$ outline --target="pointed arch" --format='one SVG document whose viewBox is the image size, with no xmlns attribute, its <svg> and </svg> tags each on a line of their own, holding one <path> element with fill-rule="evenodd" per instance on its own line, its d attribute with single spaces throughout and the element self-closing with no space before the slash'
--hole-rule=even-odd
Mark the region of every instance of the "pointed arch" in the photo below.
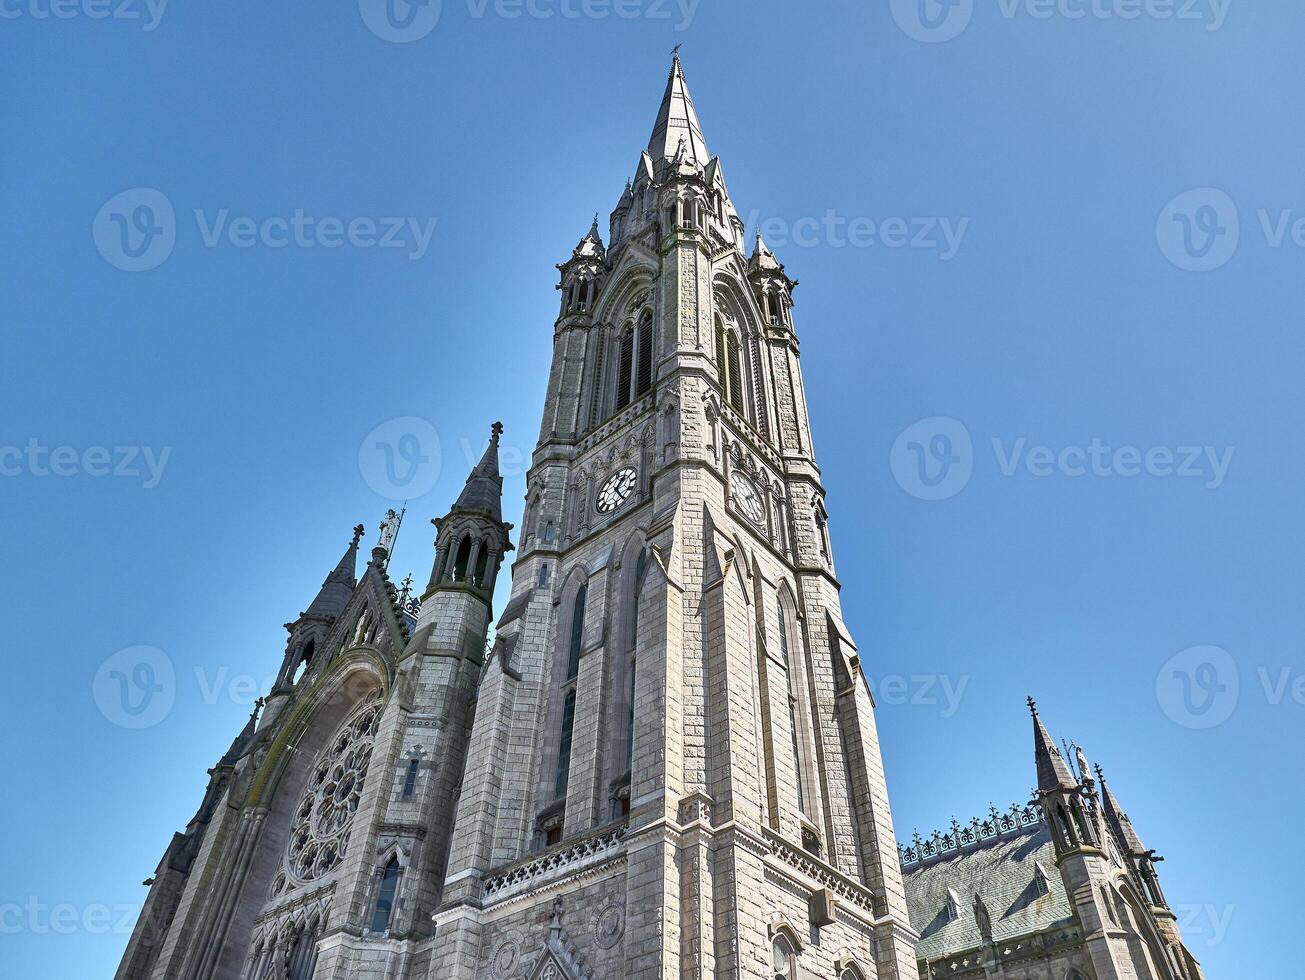
<svg viewBox="0 0 1305 980">
<path fill-rule="evenodd" d="M 557 602 L 558 615 L 549 685 L 546 734 L 542 750 L 536 796 L 542 807 L 536 821 L 537 845 L 547 846 L 560 841 L 566 800 L 570 783 L 571 751 L 578 694 L 580 663 L 584 650 L 590 598 L 588 567 L 577 563 L 561 578 Z"/>
<path fill-rule="evenodd" d="M 635 372 L 635 398 L 641 398 L 651 390 L 653 375 L 655 341 L 654 336 L 654 322 L 651 309 L 645 308 L 639 317 L 636 333 L 637 341 L 637 362 Z"/>
<path fill-rule="evenodd" d="M 392 854 L 383 868 L 380 883 L 371 919 L 370 930 L 373 934 L 384 935 L 392 929 L 395 908 L 396 908 L 401 871 L 398 854 Z"/>
<path fill-rule="evenodd" d="M 787 581 L 782 580 L 776 592 L 775 611 L 779 644 L 779 658 L 783 662 L 787 676 L 789 744 L 794 771 L 797 797 L 795 801 L 800 813 L 814 826 L 819 824 L 821 789 L 815 755 L 815 718 L 809 683 L 811 672 L 800 622 L 799 607 L 795 594 Z M 804 845 L 818 851 L 818 841 L 804 839 Z"/>
<path fill-rule="evenodd" d="M 479 541 L 478 555 L 471 583 L 478 587 L 485 586 L 490 556 L 491 542 L 486 538 Z"/>
<path fill-rule="evenodd" d="M 771 971 L 765 975 L 774 980 L 798 980 L 798 958 L 805 945 L 797 931 L 786 919 L 780 918 L 770 924 L 768 932 L 771 943 Z"/>
<path fill-rule="evenodd" d="M 716 355 L 724 400 L 767 438 L 770 430 L 765 397 L 768 371 L 760 352 L 764 314 L 752 289 L 744 286 L 731 276 L 722 274 L 715 277 L 713 284 L 716 316 L 718 317 Z M 732 333 L 735 341 L 729 341 Z"/>
<path fill-rule="evenodd" d="M 629 811 L 629 790 L 632 781 L 636 710 L 635 688 L 640 644 L 640 625 L 642 593 L 651 561 L 646 544 L 646 533 L 641 529 L 629 537 L 621 554 L 619 575 L 615 588 L 610 659 L 611 678 L 606 713 L 608 738 L 606 766 L 609 795 L 613 819 Z"/>
<path fill-rule="evenodd" d="M 632 394 L 632 381 L 634 370 L 635 329 L 630 323 L 622 329 L 617 342 L 616 391 L 614 409 L 618 412 L 630 403 Z"/>
<path fill-rule="evenodd" d="M 472 536 L 468 533 L 464 533 L 460 540 L 455 555 L 453 569 L 453 581 L 460 582 L 467 580 L 472 544 Z"/>
</svg>

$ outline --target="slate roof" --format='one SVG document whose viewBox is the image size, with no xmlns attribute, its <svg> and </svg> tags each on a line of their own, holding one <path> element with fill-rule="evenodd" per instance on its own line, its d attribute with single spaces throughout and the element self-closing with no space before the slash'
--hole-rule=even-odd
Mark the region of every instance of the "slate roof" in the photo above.
<svg viewBox="0 0 1305 980">
<path fill-rule="evenodd" d="M 991 915 L 996 943 L 1043 931 L 1073 918 L 1072 905 L 1055 866 L 1055 849 L 1046 825 L 1040 824 L 956 852 L 943 858 L 903 870 L 911 925 L 922 936 L 916 952 L 920 959 L 932 960 L 982 947 L 982 940 L 973 910 L 975 893 L 981 894 Z M 949 889 L 955 891 L 959 900 L 959 918 L 949 919 L 946 910 Z M 1041 896 L 1034 879 L 1038 862 L 1047 872 L 1048 892 Z"/>
<path fill-rule="evenodd" d="M 485 511 L 496 523 L 502 523 L 501 502 L 503 480 L 499 472 L 498 448 L 502 425 L 495 422 L 490 442 L 480 461 L 470 474 L 462 491 L 454 505 L 454 510 Z"/>
<path fill-rule="evenodd" d="M 705 165 L 711 158 L 692 99 L 689 94 L 678 53 L 674 58 L 665 92 L 648 146 L 648 154 L 655 161 L 675 158 L 681 138 L 685 141 L 690 157 L 700 165 Z"/>
</svg>

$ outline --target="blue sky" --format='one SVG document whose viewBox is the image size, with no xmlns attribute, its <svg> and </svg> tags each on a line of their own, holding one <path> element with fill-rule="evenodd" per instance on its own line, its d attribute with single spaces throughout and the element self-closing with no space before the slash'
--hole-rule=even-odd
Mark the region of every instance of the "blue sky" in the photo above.
<svg viewBox="0 0 1305 980">
<path fill-rule="evenodd" d="M 370 433 L 395 419 L 422 418 L 438 436 L 439 479 L 411 504 L 392 569 L 425 580 L 431 558 L 429 518 L 445 510 L 496 419 L 504 420 L 507 519 L 520 519 L 524 459 L 536 437 L 556 302 L 554 272 L 599 210 L 605 221 L 649 133 L 674 43 L 740 214 L 764 226 L 799 287 L 795 312 L 847 617 L 879 695 L 883 747 L 901 836 L 1027 799 L 1034 778 L 1026 695 L 1036 694 L 1048 725 L 1102 763 L 1144 839 L 1169 859 L 1160 869 L 1194 951 L 1212 976 L 1289 975 L 1300 845 L 1302 700 L 1301 315 L 1305 246 L 1300 43 L 1305 11 L 1289 3 L 962 0 L 954 8 L 906 3 L 702 3 L 444 0 L 437 23 L 417 19 L 404 41 L 364 4 L 135 3 L 104 19 L 95 0 L 72 0 L 53 18 L 47 0 L 6 0 L 0 25 L 2 105 L 0 519 L 9 558 L 0 572 L 12 682 L 3 686 L 7 804 L 0 813 L 0 973 L 28 977 L 109 976 L 160 853 L 197 807 L 206 777 L 281 659 L 285 624 L 306 606 L 361 520 L 372 537 L 389 502 Z M 175 676 L 172 707 L 147 728 L 123 728 L 103 693 L 111 656 L 139 646 L 156 648 Z"/>
</svg>

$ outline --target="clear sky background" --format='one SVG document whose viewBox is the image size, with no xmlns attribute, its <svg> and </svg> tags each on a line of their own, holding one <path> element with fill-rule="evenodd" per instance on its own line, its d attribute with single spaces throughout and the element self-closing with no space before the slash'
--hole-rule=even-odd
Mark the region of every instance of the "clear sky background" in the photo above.
<svg viewBox="0 0 1305 980">
<path fill-rule="evenodd" d="M 1191 946 L 1212 977 L 1292 976 L 1301 856 L 1302 628 L 1302 246 L 1289 223 L 1305 216 L 1303 8 L 1283 0 L 1198 1 L 1194 20 L 1120 16 L 1129 0 L 1053 7 L 1045 18 L 1010 0 L 965 0 L 932 32 L 906 2 L 702 2 L 690 11 L 654 0 L 620 7 L 539 2 L 532 9 L 447 0 L 428 36 L 398 44 L 371 30 L 356 3 L 180 2 L 142 20 L 92 18 L 93 0 L 52 19 L 45 0 L 5 0 L 0 27 L 0 330 L 0 465 L 4 643 L 5 803 L 0 809 L 0 975 L 55 978 L 111 976 L 160 853 L 198 806 L 207 776 L 281 661 L 287 623 L 306 606 L 361 520 L 371 542 L 387 505 L 365 437 L 394 418 L 424 418 L 439 435 L 440 479 L 410 506 L 392 570 L 425 581 L 432 557 L 430 518 L 446 511 L 497 418 L 505 421 L 506 519 L 520 521 L 524 458 L 536 439 L 557 301 L 555 272 L 599 210 L 603 226 L 647 139 L 676 42 L 707 134 L 749 231 L 761 217 L 798 288 L 796 317 L 847 620 L 878 692 L 883 746 L 900 836 L 1027 800 L 1034 778 L 1026 695 L 1035 694 L 1054 734 L 1079 740 L 1103 766 L 1146 842 L 1170 859 L 1160 869 Z M 314 247 L 204 241 L 219 219 L 293 217 L 437 220 L 428 248 Z M 142 645 L 162 650 L 175 674 L 172 708 L 148 728 L 123 728 L 96 673 L 118 651 Z M 101 209 L 135 187 L 157 190 L 175 208 L 175 247 L 153 270 L 126 272 L 114 213 L 136 228 L 138 197 Z M 1166 475 L 1164 448 L 1212 447 L 1194 476 Z M 126 461 L 115 446 L 171 450 L 155 486 L 141 456 Z M 949 497 L 925 500 L 912 441 Z M 77 450 L 56 476 L 28 446 Z M 965 229 L 955 253 L 924 220 Z M 103 476 L 100 446 L 130 475 Z"/>
</svg>

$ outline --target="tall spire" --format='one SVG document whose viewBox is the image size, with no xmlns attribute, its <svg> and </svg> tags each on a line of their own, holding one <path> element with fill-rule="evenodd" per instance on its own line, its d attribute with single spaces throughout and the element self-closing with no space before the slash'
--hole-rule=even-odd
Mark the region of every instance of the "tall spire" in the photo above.
<svg viewBox="0 0 1305 980">
<path fill-rule="evenodd" d="M 687 145 L 688 156 L 704 167 L 711 158 L 695 108 L 687 87 L 677 48 L 673 60 L 666 89 L 649 142 L 648 153 L 654 162 L 675 157 L 682 139 Z"/>
<path fill-rule="evenodd" d="M 759 227 L 756 231 L 754 249 L 748 265 L 749 272 L 760 271 L 777 271 L 782 273 L 784 268 L 778 261 L 773 253 L 766 244 Z"/>
<path fill-rule="evenodd" d="M 1047 730 L 1040 717 L 1034 699 L 1030 696 L 1028 703 L 1034 722 L 1035 746 L 1035 758 L 1037 769 L 1039 790 L 1052 791 L 1065 789 L 1072 790 L 1078 786 L 1070 772 L 1061 752 Z"/>
<path fill-rule="evenodd" d="M 498 451 L 500 438 L 504 428 L 501 422 L 495 422 L 491 428 L 491 439 L 480 461 L 470 474 L 465 485 L 454 506 L 454 510 L 470 510 L 487 512 L 494 521 L 501 523 L 502 478 L 499 471 Z"/>
<path fill-rule="evenodd" d="M 1148 851 L 1106 781 L 1101 767 L 1097 766 L 1095 770 L 1101 788 L 1103 808 L 1107 819 L 1132 856 L 1145 855 Z"/>
<path fill-rule="evenodd" d="M 319 618 L 334 618 L 343 611 L 357 584 L 356 574 L 358 547 L 365 530 L 362 524 L 355 526 L 352 541 L 335 567 L 328 575 L 317 595 L 304 615 Z"/>
</svg>

